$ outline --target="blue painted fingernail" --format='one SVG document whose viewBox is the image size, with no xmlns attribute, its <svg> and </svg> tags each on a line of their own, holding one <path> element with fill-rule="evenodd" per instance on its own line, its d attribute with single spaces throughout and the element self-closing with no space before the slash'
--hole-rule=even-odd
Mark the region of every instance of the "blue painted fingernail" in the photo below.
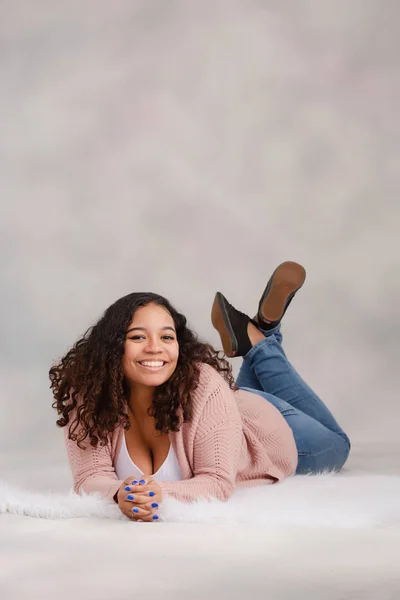
<svg viewBox="0 0 400 600">
<path fill-rule="evenodd" d="M 139 512 L 139 509 L 135 507 L 135 508 L 132 509 L 132 512 L 137 513 Z"/>
<path fill-rule="evenodd" d="M 129 491 L 132 489 L 128 486 L 127 485 L 124 489 L 126 490 L 124 491 Z"/>
<path fill-rule="evenodd" d="M 153 515 L 152 518 L 153 520 L 157 520 L 159 518 L 158 515 Z"/>
<path fill-rule="evenodd" d="M 157 502 L 153 502 L 151 505 L 152 508 L 158 508 L 158 506 L 159 506 Z"/>
<path fill-rule="evenodd" d="M 145 484 L 145 480 L 143 479 L 142 478 L 139 482 L 139 484 Z"/>
<path fill-rule="evenodd" d="M 137 480 L 133 480 L 132 483 L 132 485 L 137 485 L 138 483 L 138 481 Z"/>
<path fill-rule="evenodd" d="M 154 491 L 150 491 L 148 495 L 152 497 L 153 495 L 154 497 L 155 493 Z"/>
<path fill-rule="evenodd" d="M 127 497 L 128 500 L 134 500 L 134 496 L 131 494 L 130 493 Z"/>
</svg>

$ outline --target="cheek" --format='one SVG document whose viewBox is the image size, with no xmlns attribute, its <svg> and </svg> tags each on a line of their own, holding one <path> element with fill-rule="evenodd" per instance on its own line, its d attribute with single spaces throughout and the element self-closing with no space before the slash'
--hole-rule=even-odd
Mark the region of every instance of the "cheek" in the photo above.
<svg viewBox="0 0 400 600">
<path fill-rule="evenodd" d="M 126 342 L 124 349 L 124 353 L 123 358 L 124 356 L 125 360 L 130 360 L 134 359 L 138 352 L 138 347 L 134 345 L 136 344 Z"/>
<path fill-rule="evenodd" d="M 173 346 L 169 346 L 168 351 L 168 358 L 170 362 L 168 370 L 169 375 L 167 376 L 170 377 L 177 367 L 177 363 L 179 358 L 179 346 L 177 343 L 176 346 L 172 347 Z"/>
<path fill-rule="evenodd" d="M 135 352 L 132 351 L 132 346 L 129 345 L 125 347 L 124 353 L 122 357 L 122 362 L 123 368 L 129 368 L 131 362 L 134 360 L 135 356 Z"/>
<path fill-rule="evenodd" d="M 175 348 L 172 350 L 171 354 L 171 358 L 175 363 L 178 361 L 179 355 L 179 345 L 177 344 Z"/>
</svg>

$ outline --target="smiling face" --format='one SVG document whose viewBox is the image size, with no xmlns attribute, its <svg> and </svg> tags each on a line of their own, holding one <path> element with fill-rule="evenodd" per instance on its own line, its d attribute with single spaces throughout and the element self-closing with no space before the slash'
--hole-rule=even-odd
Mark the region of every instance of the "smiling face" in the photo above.
<svg viewBox="0 0 400 600">
<path fill-rule="evenodd" d="M 135 313 L 131 322 L 127 329 L 124 354 L 122 360 L 123 372 L 128 381 L 131 388 L 137 386 L 156 387 L 168 380 L 176 369 L 179 353 L 179 349 L 174 322 L 171 315 L 164 307 L 152 303 L 138 309 Z"/>
</svg>

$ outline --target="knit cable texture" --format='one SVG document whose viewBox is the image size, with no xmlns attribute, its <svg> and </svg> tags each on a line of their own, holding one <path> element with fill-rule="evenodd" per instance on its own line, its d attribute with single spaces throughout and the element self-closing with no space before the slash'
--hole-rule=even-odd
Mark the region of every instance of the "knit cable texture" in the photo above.
<svg viewBox="0 0 400 600">
<path fill-rule="evenodd" d="M 179 432 L 169 434 L 181 468 L 183 480 L 159 482 L 163 493 L 184 502 L 192 502 L 199 498 L 215 498 L 225 501 L 231 496 L 235 488 L 272 483 L 294 473 L 297 465 L 297 451 L 292 432 L 280 412 L 263 398 L 254 393 L 241 390 L 233 392 L 220 374 L 208 365 L 202 363 L 198 387 L 192 394 L 193 406 L 193 416 L 191 422 L 182 424 Z M 68 440 L 68 426 L 64 428 L 67 451 L 74 482 L 74 491 L 99 492 L 105 497 L 111 499 L 122 483 L 117 477 L 114 468 L 124 431 L 121 427 L 115 430 L 108 445 L 94 448 L 87 444 L 84 450 L 80 449 L 75 442 Z"/>
</svg>

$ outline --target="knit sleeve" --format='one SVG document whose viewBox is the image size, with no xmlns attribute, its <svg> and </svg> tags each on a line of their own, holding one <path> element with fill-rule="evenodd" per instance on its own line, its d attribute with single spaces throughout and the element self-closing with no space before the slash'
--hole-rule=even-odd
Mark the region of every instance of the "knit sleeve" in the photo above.
<svg viewBox="0 0 400 600">
<path fill-rule="evenodd" d="M 163 493 L 184 502 L 192 502 L 199 498 L 216 498 L 220 500 L 227 500 L 232 494 L 235 488 L 239 459 L 243 441 L 242 425 L 240 415 L 233 393 L 223 380 L 213 390 L 206 402 L 200 417 L 194 442 L 192 471 L 194 475 L 191 479 L 180 481 L 166 481 L 160 483 Z"/>
<path fill-rule="evenodd" d="M 104 497 L 111 500 L 123 482 L 118 479 L 114 469 L 110 452 L 109 446 L 98 446 L 94 449 L 89 443 L 85 441 L 86 447 L 82 449 L 72 440 L 68 439 L 68 424 L 64 429 L 65 440 L 68 457 L 73 479 L 73 486 L 76 493 L 84 492 L 87 493 L 98 492 Z"/>
</svg>

